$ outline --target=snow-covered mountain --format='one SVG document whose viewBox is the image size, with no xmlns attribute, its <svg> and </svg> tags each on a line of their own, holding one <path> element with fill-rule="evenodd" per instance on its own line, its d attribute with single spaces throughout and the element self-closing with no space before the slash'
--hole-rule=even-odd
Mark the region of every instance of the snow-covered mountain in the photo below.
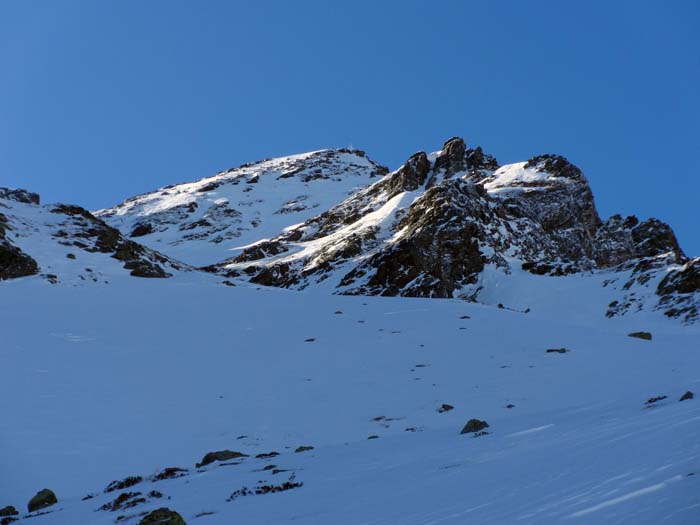
<svg viewBox="0 0 700 525">
<path fill-rule="evenodd" d="M 689 260 L 681 250 L 670 227 L 655 219 L 643 220 L 614 216 L 603 223 L 597 214 L 591 189 L 583 173 L 561 156 L 541 155 L 524 162 L 501 166 L 480 148 L 468 149 L 462 139 L 453 138 L 436 154 L 417 153 L 397 170 L 326 211 L 299 225 L 286 228 L 271 239 L 258 241 L 236 256 L 206 269 L 231 277 L 248 276 L 253 283 L 299 289 L 320 285 L 334 292 L 346 294 L 435 297 L 455 297 L 516 307 L 509 291 L 523 279 L 522 272 L 559 278 L 569 274 L 606 275 L 601 281 L 610 289 L 607 302 L 598 306 L 610 315 L 623 314 L 631 308 L 652 308 L 691 323 L 700 320 L 700 306 L 697 293 L 697 276 L 700 271 L 700 259 Z M 517 300 L 517 308 L 526 309 L 541 306 L 529 300 Z"/>
<path fill-rule="evenodd" d="M 94 214 L 147 246 L 197 266 L 212 264 L 231 256 L 247 246 L 316 215 L 387 173 L 387 169 L 371 160 L 361 150 L 331 149 L 246 164 L 192 183 L 169 186 L 154 192 L 132 198 L 112 208 L 98 211 Z"/>
<path fill-rule="evenodd" d="M 95 213 L 66 204 L 41 205 L 37 193 L 0 188 L 0 399 L 4 399 L 0 441 L 0 523 L 44 525 L 323 524 L 654 524 L 695 525 L 700 497 L 700 378 L 700 258 L 687 258 L 669 227 L 658 220 L 616 216 L 601 220 L 585 175 L 562 156 L 542 155 L 508 165 L 455 137 L 434 154 L 418 152 L 391 174 L 357 150 L 328 150 L 253 163 L 196 182 L 168 187 Z"/>
</svg>

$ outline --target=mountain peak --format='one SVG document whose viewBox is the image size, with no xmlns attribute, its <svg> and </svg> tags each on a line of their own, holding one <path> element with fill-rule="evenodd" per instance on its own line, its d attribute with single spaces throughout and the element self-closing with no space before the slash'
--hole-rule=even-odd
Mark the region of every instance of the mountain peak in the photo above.
<svg viewBox="0 0 700 525">
<path fill-rule="evenodd" d="M 220 261 L 239 252 L 249 245 L 274 235 L 288 227 L 302 222 L 332 206 L 387 174 L 388 169 L 373 161 L 361 150 L 346 148 L 321 150 L 245 164 L 194 182 L 175 185 L 129 199 L 111 208 L 97 211 L 96 215 L 154 249 L 168 253 L 179 259 L 201 266 Z"/>
</svg>

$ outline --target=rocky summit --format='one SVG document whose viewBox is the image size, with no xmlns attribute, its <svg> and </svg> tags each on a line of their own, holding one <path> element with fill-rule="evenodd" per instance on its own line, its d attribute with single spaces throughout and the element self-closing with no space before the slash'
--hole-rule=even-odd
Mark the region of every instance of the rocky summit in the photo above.
<svg viewBox="0 0 700 525">
<path fill-rule="evenodd" d="M 249 164 L 197 182 L 168 187 L 96 213 L 108 223 L 155 250 L 229 279 L 243 279 L 260 285 L 299 289 L 318 287 L 335 294 L 458 298 L 490 304 L 514 302 L 503 290 L 515 282 L 530 281 L 547 286 L 545 278 L 534 281 L 526 275 L 559 278 L 569 275 L 592 276 L 596 286 L 606 284 L 609 300 L 598 308 L 613 317 L 634 310 L 654 309 L 688 323 L 699 321 L 697 287 L 688 276 L 700 262 L 688 258 L 679 246 L 671 227 L 656 219 L 614 216 L 602 221 L 597 211 L 592 191 L 583 172 L 561 155 L 541 154 L 522 162 L 504 165 L 478 147 L 470 147 L 460 138 L 451 138 L 438 153 L 417 152 L 391 174 L 358 150 L 330 150 Z M 520 301 L 517 307 L 525 309 L 538 306 Z"/>
</svg>

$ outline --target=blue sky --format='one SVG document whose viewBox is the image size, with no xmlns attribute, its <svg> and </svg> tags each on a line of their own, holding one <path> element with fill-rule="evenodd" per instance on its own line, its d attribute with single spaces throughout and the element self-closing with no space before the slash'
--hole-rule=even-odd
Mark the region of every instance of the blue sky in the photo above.
<svg viewBox="0 0 700 525">
<path fill-rule="evenodd" d="M 416 150 L 435 150 L 454 134 L 494 154 L 501 163 L 523 160 L 537 153 L 561 153 L 581 167 L 589 178 L 602 216 L 616 213 L 655 216 L 671 224 L 689 255 L 699 255 L 700 151 L 700 3 L 693 0 L 668 2 L 444 1 L 249 1 L 9 1 L 0 3 L 0 184 L 27 188 L 41 193 L 45 201 L 73 202 L 94 209 L 164 185 L 200 178 L 246 161 L 328 147 L 354 145 L 394 169 Z"/>
</svg>

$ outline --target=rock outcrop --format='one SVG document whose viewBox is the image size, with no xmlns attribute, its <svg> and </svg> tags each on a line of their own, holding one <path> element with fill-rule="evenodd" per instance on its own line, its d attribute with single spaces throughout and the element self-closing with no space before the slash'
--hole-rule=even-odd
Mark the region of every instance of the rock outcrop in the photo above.
<svg viewBox="0 0 700 525">
<path fill-rule="evenodd" d="M 30 513 L 56 504 L 58 500 L 54 492 L 49 489 L 45 488 L 38 492 L 29 502 L 27 508 Z"/>
<path fill-rule="evenodd" d="M 186 523 L 180 514 L 165 507 L 162 507 L 147 514 L 139 523 L 139 525 L 186 525 Z"/>
</svg>

